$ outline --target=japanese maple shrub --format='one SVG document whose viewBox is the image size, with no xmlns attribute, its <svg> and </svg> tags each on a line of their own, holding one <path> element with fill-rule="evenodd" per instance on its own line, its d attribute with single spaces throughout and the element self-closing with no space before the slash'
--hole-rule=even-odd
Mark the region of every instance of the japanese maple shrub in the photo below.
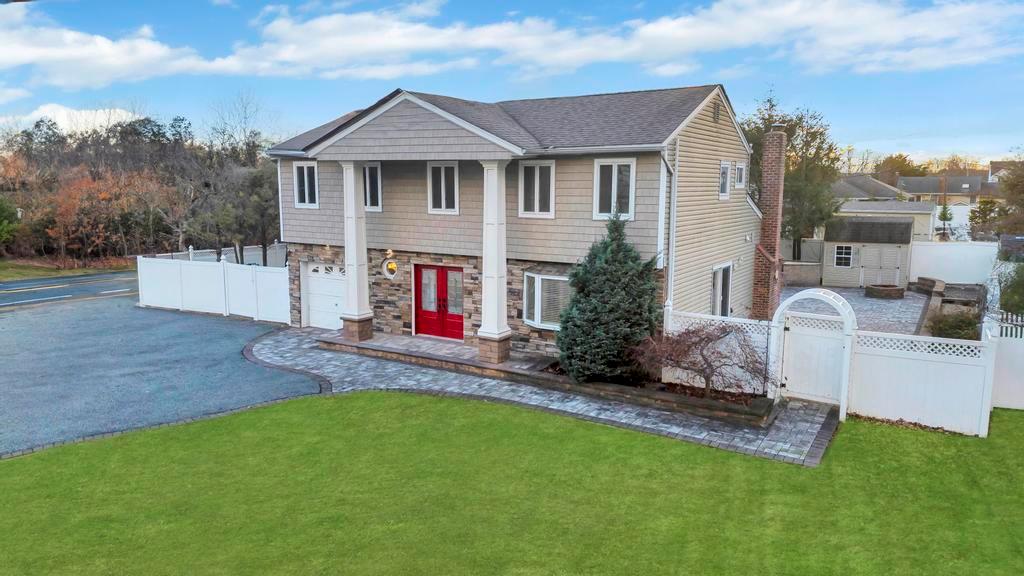
<svg viewBox="0 0 1024 576">
<path fill-rule="evenodd" d="M 710 396 L 712 390 L 735 392 L 767 392 L 773 383 L 767 367 L 766 351 L 755 345 L 741 327 L 727 324 L 699 324 L 662 337 L 649 338 L 635 349 L 638 360 L 649 372 L 656 373 L 665 367 L 683 372 L 684 380 L 703 387 L 705 397 Z"/>
<path fill-rule="evenodd" d="M 592 245 L 587 256 L 572 269 L 568 278 L 574 294 L 561 316 L 560 330 L 557 336 L 561 367 L 576 381 L 611 380 L 624 380 L 640 373 L 633 352 L 634 348 L 654 333 L 660 323 L 661 311 L 657 301 L 658 282 L 655 272 L 655 259 L 644 260 L 626 238 L 624 220 L 616 216 L 608 221 L 605 237 Z"/>
</svg>

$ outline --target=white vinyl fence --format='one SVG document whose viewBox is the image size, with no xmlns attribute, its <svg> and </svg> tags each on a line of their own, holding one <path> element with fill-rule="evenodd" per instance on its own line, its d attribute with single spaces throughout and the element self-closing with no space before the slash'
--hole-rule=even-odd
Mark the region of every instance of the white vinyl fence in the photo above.
<svg viewBox="0 0 1024 576">
<path fill-rule="evenodd" d="M 991 276 L 998 252 L 998 242 L 937 242 L 915 241 L 911 244 L 910 269 L 910 281 L 915 282 L 920 277 L 934 278 L 949 283 L 985 284 Z"/>
<path fill-rule="evenodd" d="M 191 245 L 187 251 L 147 255 L 147 257 L 163 259 L 209 262 L 217 262 L 218 258 L 215 249 L 194 250 Z M 276 242 L 267 248 L 267 265 L 273 267 L 284 267 L 286 262 L 286 244 Z M 262 265 L 262 246 L 257 245 L 243 247 L 243 254 L 244 264 L 253 265 Z M 222 259 L 232 263 L 237 263 L 234 247 L 226 247 L 222 249 Z"/>
<path fill-rule="evenodd" d="M 846 333 L 841 317 L 788 312 L 784 309 L 774 322 L 726 318 L 673 311 L 666 325 L 669 333 L 706 323 L 727 323 L 737 326 L 759 343 L 770 341 L 766 348 L 774 380 L 781 384 L 781 388 L 768 390 L 770 396 L 783 395 L 837 404 L 843 417 L 847 412 L 869 417 L 912 422 L 970 435 L 987 436 L 992 405 L 1024 408 L 1024 359 L 1024 338 L 1009 345 L 990 328 L 984 329 L 982 341 L 957 340 L 855 330 Z M 993 396 L 1001 374 L 1006 383 L 1004 395 L 994 402 Z M 817 292 L 842 301 L 838 295 L 822 289 L 813 289 L 800 294 Z M 1006 353 L 1010 346 L 1020 346 L 1015 353 Z"/>
<path fill-rule="evenodd" d="M 144 306 L 228 315 L 239 315 L 263 321 L 290 323 L 290 311 L 288 289 L 288 271 L 286 267 L 268 267 L 241 265 L 225 262 L 205 262 L 140 257 L 138 261 L 139 305 Z"/>
<path fill-rule="evenodd" d="M 999 331 L 998 349 L 995 366 L 993 397 L 993 405 L 1001 408 L 1024 409 L 1024 315 L 1019 315 L 1003 312 L 998 322 L 990 322 L 990 329 Z"/>
</svg>

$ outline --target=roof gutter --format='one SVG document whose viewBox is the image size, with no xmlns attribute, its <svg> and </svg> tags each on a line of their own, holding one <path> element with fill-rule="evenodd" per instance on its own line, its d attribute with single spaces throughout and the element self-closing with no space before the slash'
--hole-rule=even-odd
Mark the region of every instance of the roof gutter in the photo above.
<svg viewBox="0 0 1024 576">
<path fill-rule="evenodd" d="M 639 145 L 621 145 L 599 146 L 566 147 L 562 148 L 541 148 L 527 149 L 525 154 L 546 156 L 555 155 L 570 155 L 600 153 L 637 152 L 660 152 L 664 150 L 663 144 L 641 144 Z"/>
<path fill-rule="evenodd" d="M 272 149 L 267 151 L 268 156 L 275 157 L 275 156 L 290 157 L 306 157 L 306 153 L 302 151 L 282 150 L 274 150 Z"/>
</svg>

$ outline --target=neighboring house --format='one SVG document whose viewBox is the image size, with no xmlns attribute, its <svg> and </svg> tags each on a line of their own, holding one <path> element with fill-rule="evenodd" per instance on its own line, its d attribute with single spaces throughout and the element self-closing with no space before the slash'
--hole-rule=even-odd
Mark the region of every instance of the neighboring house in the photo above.
<svg viewBox="0 0 1024 576">
<path fill-rule="evenodd" d="M 288 243 L 293 324 L 337 328 L 342 319 L 345 338 L 369 339 L 374 332 L 448 337 L 479 347 L 479 359 L 498 363 L 511 349 L 552 354 L 560 314 L 569 301 L 568 271 L 604 233 L 606 220 L 617 212 L 628 220 L 627 235 L 644 257 L 655 257 L 666 309 L 741 316 L 767 313 L 755 308 L 754 268 L 771 265 L 778 241 L 759 246 L 763 216 L 747 193 L 750 151 L 722 85 L 486 103 L 397 89 L 365 110 L 350 114 L 272 147 L 268 153 L 278 160 L 282 240 Z M 771 215 L 763 218 L 777 239 L 782 178 L 766 177 Z M 777 280 L 769 280 L 765 294 L 777 294 Z M 774 162 L 783 163 L 781 148 Z"/>
<path fill-rule="evenodd" d="M 1006 177 L 1011 169 L 1022 164 L 1022 161 L 1008 160 L 1004 160 L 1000 161 L 991 161 L 989 169 L 988 182 L 993 183 L 999 182 L 1002 178 Z"/>
<path fill-rule="evenodd" d="M 852 216 L 835 219 L 827 225 L 824 238 L 824 260 L 822 268 L 822 285 L 836 287 L 860 287 L 873 284 L 891 284 L 906 286 L 908 281 L 910 253 L 914 224 L 913 217 L 873 217 Z"/>
<path fill-rule="evenodd" d="M 831 190 L 834 197 L 841 200 L 899 200 L 902 194 L 898 188 L 889 185 L 867 174 L 854 174 L 843 177 L 831 185 Z"/>
<path fill-rule="evenodd" d="M 931 202 L 906 202 L 894 200 L 884 201 L 848 201 L 843 203 L 838 213 L 838 217 L 913 217 L 913 240 L 928 241 L 934 239 L 935 217 L 935 204 Z"/>
<path fill-rule="evenodd" d="M 998 185 L 987 181 L 983 176 L 939 176 L 905 177 L 901 176 L 898 180 L 898 188 L 912 201 L 932 201 L 937 205 L 941 205 L 944 197 L 950 206 L 971 206 L 976 205 L 979 198 L 986 197 L 1000 200 Z"/>
</svg>

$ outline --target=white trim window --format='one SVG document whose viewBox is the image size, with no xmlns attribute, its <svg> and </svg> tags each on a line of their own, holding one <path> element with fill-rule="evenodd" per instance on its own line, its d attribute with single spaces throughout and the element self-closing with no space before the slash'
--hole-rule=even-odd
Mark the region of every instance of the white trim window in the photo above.
<svg viewBox="0 0 1024 576">
<path fill-rule="evenodd" d="M 366 162 L 363 167 L 364 189 L 364 207 L 366 211 L 373 212 L 382 212 L 382 183 L 381 162 Z"/>
<path fill-rule="evenodd" d="M 718 193 L 719 200 L 728 200 L 730 196 L 729 197 L 730 186 L 729 186 L 731 167 L 731 162 L 727 161 L 721 161 L 719 174 Z"/>
<path fill-rule="evenodd" d="M 738 189 L 745 189 L 747 184 L 747 167 L 745 162 L 736 162 L 734 181 L 734 187 Z"/>
<path fill-rule="evenodd" d="M 458 161 L 450 162 L 427 162 L 427 198 L 428 214 L 450 214 L 455 215 L 459 214 L 459 184 Z"/>
<path fill-rule="evenodd" d="M 634 219 L 636 172 L 636 158 L 609 158 L 607 159 L 594 159 L 594 193 L 593 216 L 594 220 L 609 219 L 617 212 L 625 221 Z"/>
<path fill-rule="evenodd" d="M 555 218 L 555 160 L 530 160 L 519 162 L 519 205 L 518 216 L 524 218 Z"/>
<path fill-rule="evenodd" d="M 310 208 L 314 209 L 319 207 L 319 197 L 318 170 L 316 161 L 302 161 L 293 163 L 293 187 L 295 192 L 294 197 L 294 204 L 296 208 Z"/>
<path fill-rule="evenodd" d="M 523 309 L 523 319 L 526 324 L 535 327 L 545 329 L 558 330 L 560 326 L 560 317 L 562 312 L 568 305 L 571 298 L 572 290 L 567 277 L 548 275 L 543 275 L 529 272 L 524 274 Z"/>
<path fill-rule="evenodd" d="M 731 294 L 733 270 L 733 266 L 732 262 L 716 265 L 713 270 L 712 315 L 727 317 L 731 315 Z"/>
<path fill-rule="evenodd" d="M 841 268 L 851 268 L 853 261 L 853 245 L 836 245 L 834 255 L 834 267 Z"/>
</svg>

